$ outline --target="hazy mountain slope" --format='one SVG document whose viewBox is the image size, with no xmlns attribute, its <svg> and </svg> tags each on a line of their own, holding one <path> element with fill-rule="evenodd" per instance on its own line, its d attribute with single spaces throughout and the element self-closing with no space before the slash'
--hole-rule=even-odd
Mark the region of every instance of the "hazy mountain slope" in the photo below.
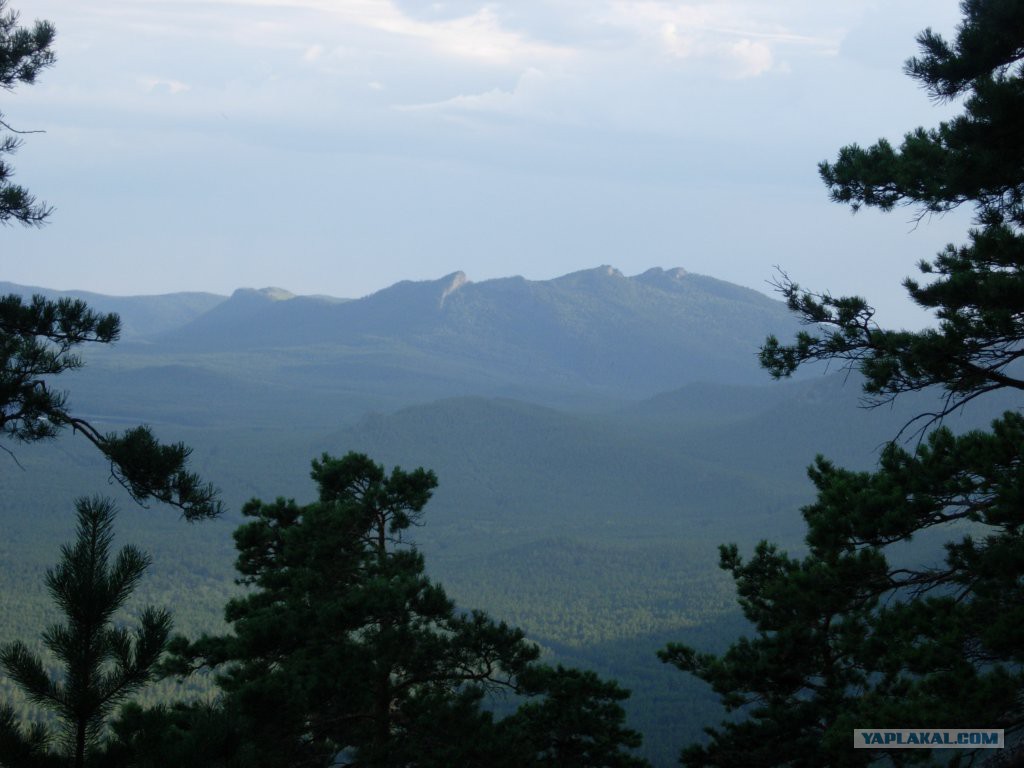
<svg viewBox="0 0 1024 768">
<path fill-rule="evenodd" d="M 322 441 L 326 449 L 337 454 L 350 450 L 364 451 L 386 463 L 430 466 L 442 480 L 431 515 L 431 535 L 458 536 L 465 546 L 487 549 L 551 535 L 587 536 L 606 541 L 650 540 L 660 537 L 693 537 L 696 531 L 715 530 L 714 537 L 737 536 L 756 518 L 771 526 L 774 514 L 788 511 L 804 497 L 799 486 L 781 482 L 752 464 L 745 465 L 706 459 L 687 434 L 667 435 L 612 426 L 593 416 L 573 415 L 512 401 L 462 398 L 406 408 L 392 415 L 371 417 Z"/>
<path fill-rule="evenodd" d="M 741 422 L 764 412 L 795 396 L 791 382 L 773 383 L 763 375 L 760 382 L 745 385 L 704 382 L 695 382 L 627 405 L 608 414 L 609 418 L 624 425 L 632 424 L 668 431 L 705 426 L 717 428 L 736 422 Z"/>
<path fill-rule="evenodd" d="M 364 451 L 384 462 L 435 468 L 441 480 L 433 515 L 433 526 L 457 528 L 461 537 L 481 539 L 480 548 L 551 535 L 585 536 L 617 542 L 676 537 L 753 540 L 766 537 L 798 542 L 804 529 L 797 510 L 812 492 L 804 471 L 819 452 L 847 467 L 870 468 L 883 444 L 895 437 L 907 420 L 933 402 L 928 394 L 903 399 L 895 408 L 863 409 L 857 382 L 835 375 L 809 381 L 776 383 L 763 387 L 687 387 L 672 396 L 663 396 L 608 414 L 569 413 L 509 400 L 460 398 L 413 406 L 388 415 L 375 415 L 322 439 L 321 445 L 331 452 Z M 946 422 L 957 431 L 984 426 L 1013 402 L 995 397 Z"/>
<path fill-rule="evenodd" d="M 704 426 L 693 433 L 708 459 L 714 461 L 730 461 L 740 466 L 754 464 L 781 478 L 802 477 L 803 468 L 819 453 L 840 465 L 854 469 L 870 469 L 875 465 L 879 451 L 885 443 L 896 439 L 911 451 L 922 437 L 921 430 L 929 425 L 927 420 L 912 421 L 920 414 L 935 411 L 939 403 L 939 393 L 931 391 L 905 394 L 892 403 L 870 407 L 864 397 L 859 376 L 840 374 L 797 382 L 769 384 L 769 389 L 788 387 L 788 396 L 743 420 Z M 1008 390 L 971 403 L 964 409 L 947 417 L 943 424 L 956 432 L 985 428 L 1005 410 L 1019 408 L 1019 398 Z M 737 398 L 734 410 L 739 411 L 754 398 L 751 394 Z M 663 414 L 662 423 L 668 423 L 672 415 Z"/>
<path fill-rule="evenodd" d="M 464 285 L 444 300 L 446 335 L 433 339 L 435 347 L 452 353 L 460 347 L 500 365 L 500 359 L 519 359 L 531 365 L 552 370 L 569 380 L 603 386 L 609 390 L 653 393 L 689 381 L 745 381 L 757 368 L 749 341 L 773 330 L 784 332 L 793 324 L 783 305 L 758 293 L 679 270 L 652 270 L 635 277 L 627 277 L 607 266 L 541 282 L 512 279 Z"/>
<path fill-rule="evenodd" d="M 499 396 L 563 407 L 593 408 L 614 400 L 637 399 L 693 381 L 743 382 L 758 374 L 753 350 L 768 332 L 791 333 L 794 327 L 783 305 L 756 292 L 679 270 L 652 270 L 631 278 L 605 266 L 542 282 L 511 278 L 471 283 L 459 272 L 437 281 L 402 282 L 359 300 L 294 296 L 281 289 L 239 289 L 228 299 L 192 293 L 150 297 L 109 297 L 81 293 L 94 307 L 121 312 L 126 339 L 113 347 L 87 349 L 85 370 L 64 384 L 72 390 L 73 404 L 98 418 L 196 425 L 238 423 L 267 427 L 315 426 L 348 423 L 370 410 L 392 410 L 409 404 L 465 395 Z M 155 331 L 142 340 L 138 334 L 145 329 Z"/>
<path fill-rule="evenodd" d="M 416 389 L 415 377 L 428 383 L 422 400 L 453 394 L 488 394 L 555 402 L 572 397 L 642 397 L 692 381 L 743 382 L 757 372 L 754 341 L 771 332 L 790 334 L 796 327 L 783 305 L 756 292 L 678 270 L 655 270 L 630 278 L 607 266 L 545 281 L 510 278 L 472 283 L 460 272 L 435 281 L 399 283 L 362 299 L 340 302 L 314 297 L 283 297 L 242 290 L 212 311 L 155 339 L 159 348 L 176 355 L 230 352 L 255 358 L 269 350 L 307 354 L 292 370 L 306 382 L 321 376 L 375 378 L 394 391 Z"/>
<path fill-rule="evenodd" d="M 156 341 L 175 346 L 184 346 L 197 350 L 241 349 L 307 345 L 318 343 L 331 336 L 330 328 L 333 309 L 347 302 L 346 299 L 321 296 L 298 296 L 280 288 L 249 289 L 240 287 L 225 301 L 180 328 L 168 329 L 157 336 Z"/>
<path fill-rule="evenodd" d="M 44 288 L 0 282 L 0 294 L 18 294 L 27 297 L 37 293 L 51 299 L 66 297 L 85 300 L 93 310 L 119 313 L 122 321 L 122 339 L 127 340 L 162 333 L 186 324 L 208 312 L 226 300 L 224 296 L 200 292 L 188 292 L 146 296 L 113 296 L 82 291 L 60 291 Z"/>
</svg>

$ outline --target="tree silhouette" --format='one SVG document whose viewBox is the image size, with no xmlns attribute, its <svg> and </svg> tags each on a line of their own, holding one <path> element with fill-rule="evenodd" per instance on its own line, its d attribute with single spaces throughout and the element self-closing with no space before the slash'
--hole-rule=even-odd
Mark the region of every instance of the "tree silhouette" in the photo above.
<svg viewBox="0 0 1024 768">
<path fill-rule="evenodd" d="M 0 709 L 0 762 L 13 768 L 58 756 L 67 757 L 75 768 L 84 767 L 112 710 L 153 677 L 154 667 L 166 645 L 172 622 L 168 611 L 147 607 L 140 614 L 138 627 L 133 633 L 114 622 L 114 614 L 125 604 L 150 562 L 149 557 L 134 547 L 124 546 L 112 557 L 114 507 L 110 501 L 96 498 L 76 501 L 78 528 L 75 544 L 63 545 L 60 563 L 46 574 L 46 586 L 64 616 L 64 622 L 50 626 L 43 634 L 43 643 L 61 666 L 61 675 L 55 679 L 47 673 L 44 661 L 19 640 L 0 647 L 0 666 L 33 702 L 52 712 L 61 724 L 58 749 L 52 747 L 54 733 L 38 724 L 25 733 L 18 726 L 8 705 Z"/>
</svg>

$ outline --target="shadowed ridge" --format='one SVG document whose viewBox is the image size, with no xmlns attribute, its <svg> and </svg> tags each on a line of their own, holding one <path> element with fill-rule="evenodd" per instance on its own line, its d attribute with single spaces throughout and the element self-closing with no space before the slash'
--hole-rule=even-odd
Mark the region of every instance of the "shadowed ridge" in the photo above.
<svg viewBox="0 0 1024 768">
<path fill-rule="evenodd" d="M 229 299 L 225 296 L 203 292 L 182 292 L 154 295 L 117 296 L 77 290 L 64 291 L 36 286 L 28 286 L 7 282 L 0 282 L 0 295 L 14 294 L 27 298 L 33 295 L 41 295 L 50 300 L 64 298 L 81 299 L 97 312 L 118 314 L 121 319 L 121 341 L 133 341 L 143 337 L 166 332 L 183 326 Z"/>
</svg>

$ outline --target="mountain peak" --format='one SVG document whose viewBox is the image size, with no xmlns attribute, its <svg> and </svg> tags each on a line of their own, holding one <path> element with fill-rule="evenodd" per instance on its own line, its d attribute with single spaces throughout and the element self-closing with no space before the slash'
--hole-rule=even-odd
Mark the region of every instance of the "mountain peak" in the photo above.
<svg viewBox="0 0 1024 768">
<path fill-rule="evenodd" d="M 575 273 L 573 273 L 580 276 L 591 275 L 595 277 L 599 277 L 624 278 L 623 273 L 615 267 L 608 265 L 601 265 L 601 266 L 587 270 L 583 270 Z"/>
<path fill-rule="evenodd" d="M 687 278 L 692 277 L 686 270 L 680 267 L 672 268 L 666 270 L 660 267 L 654 267 L 629 279 L 654 287 L 674 289 L 681 288 L 684 282 Z"/>
<path fill-rule="evenodd" d="M 275 287 L 267 287 L 260 289 L 244 288 L 240 288 L 234 291 L 232 295 L 232 299 L 241 300 L 251 299 L 271 301 L 284 301 L 296 298 L 295 294 L 281 288 Z"/>
<path fill-rule="evenodd" d="M 651 279 L 667 278 L 673 280 L 679 280 L 687 276 L 687 271 L 681 267 L 671 268 L 667 270 L 660 267 L 652 267 L 636 277 Z"/>
<path fill-rule="evenodd" d="M 559 277 L 554 278 L 548 282 L 555 283 L 577 284 L 581 281 L 591 281 L 613 279 L 624 279 L 623 273 L 617 269 L 609 265 L 602 265 L 598 267 L 576 271 Z"/>
</svg>

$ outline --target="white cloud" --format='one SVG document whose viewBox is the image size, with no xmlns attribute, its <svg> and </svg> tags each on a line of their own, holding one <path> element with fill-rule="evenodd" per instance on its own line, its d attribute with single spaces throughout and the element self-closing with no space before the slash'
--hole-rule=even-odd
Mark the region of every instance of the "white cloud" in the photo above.
<svg viewBox="0 0 1024 768">
<path fill-rule="evenodd" d="M 772 50 L 765 43 L 745 38 L 730 45 L 729 50 L 733 62 L 737 68 L 733 75 L 740 78 L 758 76 L 772 69 L 774 61 Z"/>
<path fill-rule="evenodd" d="M 610 0 L 602 20 L 606 25 L 629 32 L 652 43 L 658 50 L 681 62 L 709 62 L 717 68 L 719 75 L 728 78 L 754 77 L 775 69 L 776 50 L 797 50 L 834 56 L 838 51 L 840 34 L 835 31 L 819 33 L 798 32 L 788 17 L 795 16 L 792 5 L 784 3 L 701 2 L 695 3 L 666 2 L 662 0 Z"/>
<path fill-rule="evenodd" d="M 457 0 L 441 3 L 411 0 L 94 0 L 84 0 L 73 14 L 80 26 L 62 25 L 62 39 L 79 45 L 83 64 L 123 77 L 69 77 L 66 87 L 50 96 L 104 105 L 163 130 L 166 124 L 153 115 L 171 115 L 221 131 L 222 113 L 272 142 L 281 134 L 344 132 L 346 137 L 410 136 L 411 127 L 398 113 L 416 111 L 445 118 L 417 125 L 450 138 L 448 126 L 455 117 L 475 125 L 488 121 L 487 115 L 515 116 L 518 128 L 531 121 L 539 133 L 555 123 L 584 131 L 674 134 L 695 129 L 694 111 L 721 115 L 725 98 L 716 79 L 732 80 L 729 90 L 768 72 L 795 71 L 790 80 L 809 75 L 808 59 L 833 52 L 853 11 L 820 10 L 812 0 Z M 178 95 L 193 87 L 188 99 L 137 99 L 139 83 L 148 91 Z M 107 59 L 106 51 L 117 51 L 117 60 Z M 115 47 L 101 40 L 123 40 Z M 56 8 L 59 0 L 40 0 Z"/>
<path fill-rule="evenodd" d="M 440 55 L 502 65 L 544 58 L 569 56 L 573 53 L 570 47 L 535 40 L 522 33 L 504 28 L 496 13 L 488 5 L 478 4 L 476 10 L 458 16 L 433 20 L 418 19 L 404 12 L 391 0 L 229 0 L 230 4 L 251 11 L 262 9 L 277 14 L 283 9 L 295 12 L 313 12 L 321 17 L 323 33 L 349 37 L 356 30 L 369 30 L 422 43 Z"/>
<path fill-rule="evenodd" d="M 380 30 L 421 40 L 442 54 L 496 64 L 504 64 L 550 58 L 563 58 L 572 54 L 571 48 L 531 40 L 518 33 L 503 29 L 494 13 L 485 7 L 470 15 L 440 22 L 428 22 L 418 21 L 402 14 L 389 2 L 377 3 L 380 13 L 365 17 L 356 17 L 352 20 Z"/>
</svg>

